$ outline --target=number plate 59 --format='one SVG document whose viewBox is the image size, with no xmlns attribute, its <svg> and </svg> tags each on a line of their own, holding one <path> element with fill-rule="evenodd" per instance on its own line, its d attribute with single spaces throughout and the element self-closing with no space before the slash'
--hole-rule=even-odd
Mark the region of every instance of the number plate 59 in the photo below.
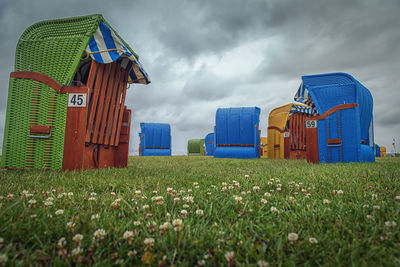
<svg viewBox="0 0 400 267">
<path fill-rule="evenodd" d="M 86 98 L 87 94 L 75 93 L 70 93 L 68 96 L 68 107 L 86 107 Z"/>
<path fill-rule="evenodd" d="M 306 128 L 317 128 L 317 121 L 315 120 L 310 120 L 306 121 Z"/>
</svg>

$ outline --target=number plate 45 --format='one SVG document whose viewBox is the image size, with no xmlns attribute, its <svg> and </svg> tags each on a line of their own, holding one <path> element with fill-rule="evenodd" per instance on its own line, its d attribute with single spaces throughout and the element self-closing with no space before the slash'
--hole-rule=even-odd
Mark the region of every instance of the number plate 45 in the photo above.
<svg viewBox="0 0 400 267">
<path fill-rule="evenodd" d="M 87 94 L 77 93 L 70 93 L 68 96 L 68 107 L 86 107 L 86 100 Z"/>
<path fill-rule="evenodd" d="M 317 121 L 315 120 L 310 120 L 306 121 L 306 128 L 317 128 Z"/>
</svg>

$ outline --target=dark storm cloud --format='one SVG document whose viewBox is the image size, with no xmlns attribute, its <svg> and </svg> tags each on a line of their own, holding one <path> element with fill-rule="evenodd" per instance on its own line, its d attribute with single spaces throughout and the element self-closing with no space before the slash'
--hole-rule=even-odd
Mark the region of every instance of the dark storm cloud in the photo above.
<svg viewBox="0 0 400 267">
<path fill-rule="evenodd" d="M 374 99 L 375 129 L 378 143 L 389 144 L 393 134 L 400 132 L 400 120 L 396 118 L 399 113 L 400 85 L 397 78 L 400 71 L 400 15 L 400 2 L 396 0 L 380 1 L 357 0 L 353 1 L 311 1 L 307 0 L 253 1 L 236 0 L 222 1 L 205 0 L 201 1 L 162 0 L 150 1 L 109 1 L 103 0 L 93 1 L 71 0 L 61 1 L 39 0 L 32 1 L 18 0 L 14 1 L 2 0 L 0 4 L 0 22 L 2 26 L 0 33 L 1 60 L 0 71 L 0 114 L 5 114 L 9 72 L 13 69 L 15 47 L 19 37 L 27 26 L 40 20 L 101 13 L 138 54 L 152 80 L 152 85 L 132 85 L 127 94 L 127 105 L 133 109 L 133 124 L 131 150 L 137 150 L 139 121 L 168 122 L 172 125 L 174 151 L 186 152 L 186 141 L 190 138 L 200 138 L 213 129 L 216 108 L 235 106 L 258 106 L 262 108 L 261 128 L 266 135 L 267 115 L 272 108 L 291 102 L 301 80 L 301 75 L 337 71 L 348 72 L 370 89 Z M 0 123 L 1 133 L 4 126 L 4 118 Z"/>
</svg>

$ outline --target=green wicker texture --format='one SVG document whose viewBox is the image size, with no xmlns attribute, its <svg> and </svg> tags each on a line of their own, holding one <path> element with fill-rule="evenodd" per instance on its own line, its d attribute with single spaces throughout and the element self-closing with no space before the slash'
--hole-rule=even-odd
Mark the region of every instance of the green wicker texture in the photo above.
<svg viewBox="0 0 400 267">
<path fill-rule="evenodd" d="M 67 109 L 67 94 L 60 94 L 42 83 L 30 80 L 10 78 L 6 120 L 4 136 L 1 167 L 14 168 L 28 168 L 57 170 L 62 168 L 66 117 Z M 15 60 L 15 71 L 26 71 L 30 70 L 46 74 L 60 83 L 65 84 L 67 80 L 71 81 L 92 35 L 97 29 L 100 21 L 105 21 L 100 14 L 82 17 L 43 21 L 30 26 L 22 35 L 17 45 Z M 48 139 L 34 139 L 28 137 L 30 125 L 52 125 L 52 137 Z"/>
<path fill-rule="evenodd" d="M 192 140 L 188 140 L 188 155 L 191 156 L 201 156 L 205 155 L 204 140 L 205 139 L 190 139 Z"/>
</svg>

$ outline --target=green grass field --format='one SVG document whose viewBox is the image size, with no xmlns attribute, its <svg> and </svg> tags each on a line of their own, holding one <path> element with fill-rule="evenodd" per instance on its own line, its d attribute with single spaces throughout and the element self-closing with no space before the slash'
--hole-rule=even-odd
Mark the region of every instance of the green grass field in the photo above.
<svg viewBox="0 0 400 267">
<path fill-rule="evenodd" d="M 395 158 L 378 159 L 375 164 L 309 164 L 302 160 L 273 160 L 269 159 L 251 160 L 221 159 L 179 156 L 175 157 L 130 157 L 128 168 L 96 170 L 78 172 L 0 171 L 0 265 L 72 265 L 79 264 L 110 265 L 114 264 L 168 266 L 191 266 L 195 265 L 216 266 L 266 266 L 319 265 L 400 266 L 400 198 L 400 165 L 400 160 Z"/>
</svg>

